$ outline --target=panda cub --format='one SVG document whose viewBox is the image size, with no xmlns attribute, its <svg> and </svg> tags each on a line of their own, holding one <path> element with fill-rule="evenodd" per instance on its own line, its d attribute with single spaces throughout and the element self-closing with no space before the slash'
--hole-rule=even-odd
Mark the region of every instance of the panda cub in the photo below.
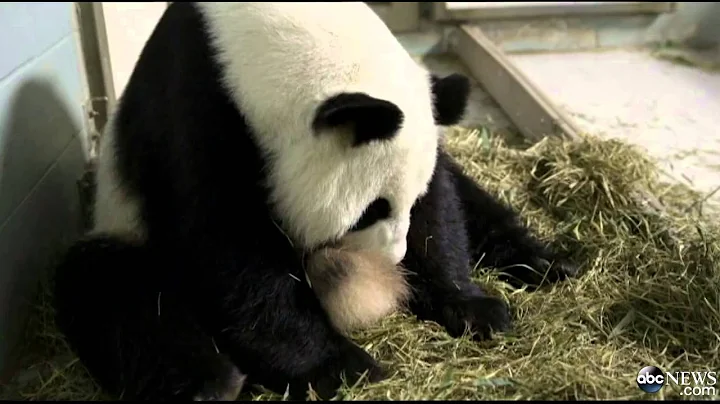
<svg viewBox="0 0 720 404">
<path fill-rule="evenodd" d="M 384 367 L 347 337 L 347 331 L 362 327 L 403 306 L 420 319 L 437 322 L 455 337 L 469 328 L 478 339 L 510 328 L 511 316 L 507 305 L 470 281 L 469 268 L 479 259 L 496 269 L 520 263 L 511 274 L 517 282 L 536 284 L 539 280 L 531 266 L 554 282 L 576 273 L 574 266 L 561 261 L 523 226 L 517 215 L 468 178 L 440 145 L 443 128 L 461 121 L 469 94 L 469 80 L 459 75 L 436 77 L 417 65 L 374 12 L 363 2 L 295 3 L 171 3 L 143 49 L 127 85 L 105 129 L 100 148 L 92 231 L 73 245 L 55 271 L 55 301 L 58 327 L 89 372 L 105 391 L 126 400 L 233 400 L 247 383 L 303 399 L 310 386 L 322 398 L 332 397 L 344 379 L 353 384 L 366 370 L 370 382 L 387 377 Z"/>
<path fill-rule="evenodd" d="M 336 329 L 346 334 L 369 326 L 386 316 L 398 310 L 405 308 L 411 293 L 404 269 L 400 266 L 396 265 L 386 256 L 372 251 L 361 251 L 333 248 L 324 248 L 313 253 L 308 261 L 305 271 L 309 285 L 314 291 Z"/>
</svg>

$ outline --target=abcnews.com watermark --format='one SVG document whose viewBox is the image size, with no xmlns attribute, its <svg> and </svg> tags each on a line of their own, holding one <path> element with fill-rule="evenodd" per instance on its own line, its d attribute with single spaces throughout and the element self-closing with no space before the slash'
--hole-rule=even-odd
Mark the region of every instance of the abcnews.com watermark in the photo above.
<svg viewBox="0 0 720 404">
<path fill-rule="evenodd" d="M 641 369 L 636 378 L 637 384 L 640 389 L 647 393 L 658 393 L 663 387 L 667 385 L 682 396 L 691 397 L 717 398 L 720 391 L 717 386 L 719 374 L 714 371 L 674 371 L 664 372 L 659 368 L 655 366 L 646 366 Z"/>
</svg>

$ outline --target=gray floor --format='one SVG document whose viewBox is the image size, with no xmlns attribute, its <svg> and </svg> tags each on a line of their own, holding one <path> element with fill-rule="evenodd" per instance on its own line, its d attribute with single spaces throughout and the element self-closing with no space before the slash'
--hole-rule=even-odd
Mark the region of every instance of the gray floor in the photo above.
<svg viewBox="0 0 720 404">
<path fill-rule="evenodd" d="M 567 112 L 583 130 L 600 136 L 620 138 L 644 148 L 661 162 L 663 167 L 672 178 L 690 185 L 703 192 L 710 193 L 720 187 L 720 85 L 720 73 L 656 58 L 646 51 L 632 50 L 615 50 L 602 52 L 554 53 L 510 55 L 511 60 L 557 104 Z M 720 191 L 713 199 L 720 202 Z"/>
<path fill-rule="evenodd" d="M 510 59 L 561 108 L 565 110 L 581 129 L 600 136 L 620 138 L 644 148 L 659 161 L 669 178 L 692 186 L 710 195 L 720 187 L 720 90 L 720 71 L 660 59 L 642 50 L 643 32 L 647 22 L 640 17 L 629 17 L 624 20 L 587 19 L 579 22 L 549 20 L 526 24 L 512 23 L 489 25 L 483 31 L 508 53 Z M 472 127 L 484 127 L 508 137 L 513 143 L 520 140 L 517 130 L 502 110 L 476 81 L 472 90 L 469 111 L 462 125 Z M 443 75 L 455 72 L 471 75 L 455 55 L 434 53 L 436 33 L 405 35 L 402 40 L 412 54 L 432 71 Z M 720 203 L 720 192 L 716 192 L 710 200 Z M 608 46 L 615 46 L 614 50 L 602 50 Z M 685 61 L 691 61 L 687 55 L 681 55 Z"/>
</svg>

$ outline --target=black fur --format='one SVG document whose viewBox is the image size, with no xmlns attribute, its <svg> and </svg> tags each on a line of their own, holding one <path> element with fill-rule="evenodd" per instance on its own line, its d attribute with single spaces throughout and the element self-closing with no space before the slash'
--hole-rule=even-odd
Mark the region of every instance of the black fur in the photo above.
<svg viewBox="0 0 720 404">
<path fill-rule="evenodd" d="M 142 199 L 142 218 L 147 224 L 148 243 L 138 247 L 118 238 L 80 240 L 56 272 L 56 295 L 60 328 L 105 390 L 128 399 L 172 398 L 185 399 L 195 394 L 202 384 L 222 376 L 205 370 L 188 355 L 201 355 L 207 369 L 222 369 L 224 363 L 209 340 L 248 377 L 248 383 L 258 383 L 282 393 L 289 382 L 292 396 L 304 398 L 309 382 L 322 397 L 332 396 L 340 383 L 340 371 L 344 370 L 351 382 L 367 369 L 371 380 L 378 380 L 383 373 L 372 357 L 334 330 L 315 296 L 302 277 L 300 258 L 272 220 L 267 206 L 268 192 L 263 185 L 264 165 L 258 149 L 251 139 L 250 129 L 220 85 L 219 75 L 201 16 L 192 3 L 173 3 L 162 17 L 143 50 L 118 106 L 116 148 L 120 174 L 126 186 Z M 167 304 L 166 315 L 157 317 L 157 296 Z"/>
<path fill-rule="evenodd" d="M 100 385 L 124 400 L 161 400 L 172 397 L 183 400 L 190 400 L 210 387 L 219 395 L 228 390 L 241 375 L 228 356 L 217 351 L 213 339 L 200 321 L 202 312 L 192 299 L 195 290 L 183 290 L 182 282 L 168 288 L 165 279 L 175 267 L 172 262 L 142 246 L 134 246 L 111 237 L 98 236 L 80 241 L 68 251 L 64 261 L 57 269 L 55 280 L 57 323 L 84 364 Z"/>
<path fill-rule="evenodd" d="M 105 390 L 127 400 L 214 398 L 230 396 L 245 373 L 249 384 L 257 383 L 282 394 L 289 385 L 292 398 L 304 398 L 309 384 L 324 399 L 334 395 L 343 372 L 351 384 L 366 370 L 371 381 L 381 380 L 386 374 L 370 355 L 334 330 L 313 292 L 303 280 L 301 258 L 274 223 L 267 205 L 268 190 L 263 187 L 264 163 L 244 119 L 222 89 L 202 18 L 192 3 L 172 3 L 145 46 L 118 106 L 116 146 L 120 174 L 126 187 L 141 198 L 142 217 L 147 225 L 147 242 L 139 245 L 115 235 L 97 235 L 78 241 L 57 269 L 55 293 L 58 325 L 81 360 Z M 487 251 L 495 264 L 520 263 L 535 264 L 551 257 L 517 222 L 514 215 L 459 172 L 442 150 L 429 192 L 414 206 L 405 265 L 418 275 L 410 279 L 417 290 L 411 307 L 419 317 L 440 322 L 454 335 L 460 335 L 467 323 L 486 337 L 490 329 L 505 329 L 511 322 L 506 305 L 486 295 L 468 279 L 471 251 Z M 445 105 L 465 108 L 466 92 L 439 91 L 438 95 L 439 122 L 455 122 L 463 113 Z"/>
<path fill-rule="evenodd" d="M 560 260 L 555 268 L 549 266 L 556 256 L 538 240 L 522 225 L 517 214 L 484 190 L 468 177 L 445 151 L 440 149 L 438 153 L 437 167 L 427 193 L 417 201 L 411 212 L 411 222 L 408 237 L 408 250 L 402 264 L 416 275 L 408 278 L 415 291 L 411 304 L 412 311 L 420 318 L 434 321 L 444 326 L 451 335 L 459 337 L 468 327 L 476 339 L 487 339 L 493 331 L 507 331 L 511 325 L 511 318 L 507 305 L 498 298 L 490 297 L 470 279 L 470 267 L 482 258 L 482 263 L 503 270 L 506 279 L 515 285 L 539 286 L 545 275 L 546 282 L 551 283 L 575 274 L 576 268 Z M 521 265 L 512 269 L 503 268 L 511 265 Z"/>
<path fill-rule="evenodd" d="M 401 110 L 394 104 L 388 101 L 375 98 L 363 93 L 342 93 L 328 99 L 318 108 L 313 124 L 314 131 L 318 131 L 325 128 L 337 128 L 343 126 L 349 127 L 353 135 L 352 144 L 356 147 L 374 140 L 388 140 L 393 138 L 403 122 L 404 116 Z"/>
<path fill-rule="evenodd" d="M 368 227 L 381 220 L 388 218 L 391 213 L 391 207 L 389 201 L 384 198 L 378 198 L 369 205 L 363 213 L 360 219 L 353 226 L 350 231 L 359 231 Z"/>
<path fill-rule="evenodd" d="M 458 123 L 462 118 L 466 109 L 471 88 L 469 79 L 463 75 L 457 74 L 452 74 L 441 79 L 435 75 L 431 76 L 431 81 L 432 91 L 436 100 L 434 112 L 434 117 L 437 124 L 445 126 L 449 126 Z"/>
<path fill-rule="evenodd" d="M 552 283 L 563 280 L 569 275 L 575 276 L 577 268 L 557 255 L 551 248 L 531 234 L 515 211 L 478 186 L 476 182 L 464 174 L 460 166 L 444 153 L 440 158 L 440 164 L 444 165 L 454 178 L 454 185 L 460 198 L 466 222 L 473 261 L 502 270 L 500 278 L 517 287 L 525 285 L 532 289 L 544 283 Z"/>
</svg>

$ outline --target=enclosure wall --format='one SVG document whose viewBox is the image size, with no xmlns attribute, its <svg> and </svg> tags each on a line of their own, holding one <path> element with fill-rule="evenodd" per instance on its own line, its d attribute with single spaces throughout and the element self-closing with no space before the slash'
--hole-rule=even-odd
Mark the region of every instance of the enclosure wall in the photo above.
<svg viewBox="0 0 720 404">
<path fill-rule="evenodd" d="M 102 2 L 102 10 L 104 14 L 106 34 L 107 35 L 109 56 L 111 63 L 114 87 L 114 91 L 117 96 L 121 95 L 134 68 L 136 62 L 144 46 L 167 7 L 167 2 Z"/>
<path fill-rule="evenodd" d="M 0 4 L 0 371 L 6 370 L 11 355 L 20 339 L 20 332 L 38 279 L 63 243 L 77 234 L 79 220 L 78 195 L 75 182 L 83 168 L 82 140 L 86 132 L 83 108 L 86 90 L 72 2 L 50 3 L 8 2 Z"/>
<path fill-rule="evenodd" d="M 675 13 L 660 16 L 650 30 L 651 38 L 658 41 L 670 41 L 680 43 L 699 48 L 715 47 L 720 45 L 720 2 L 678 2 Z"/>
</svg>

